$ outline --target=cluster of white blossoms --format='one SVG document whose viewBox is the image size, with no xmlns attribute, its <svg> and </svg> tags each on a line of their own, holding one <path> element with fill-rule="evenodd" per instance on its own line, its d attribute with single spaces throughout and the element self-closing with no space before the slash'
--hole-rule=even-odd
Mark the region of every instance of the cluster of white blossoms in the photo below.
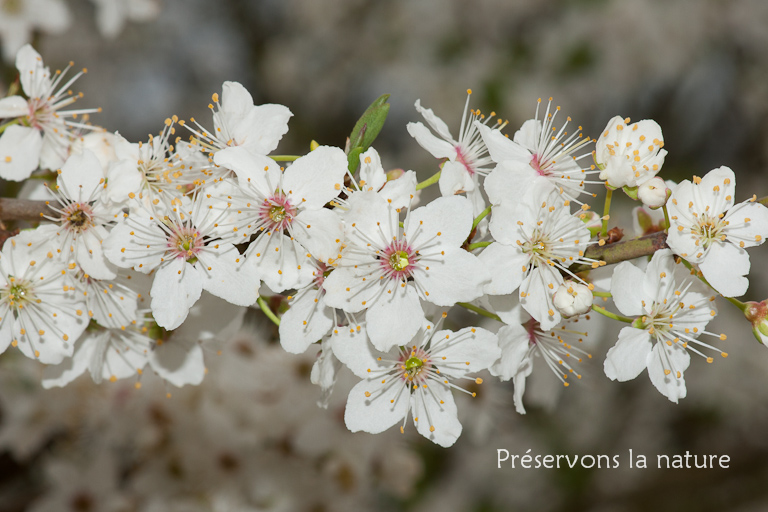
<svg viewBox="0 0 768 512">
<path fill-rule="evenodd" d="M 646 368 L 656 389 L 675 402 L 687 394 L 683 377 L 691 351 L 712 363 L 708 350 L 727 354 L 699 337 L 727 338 L 704 329 L 716 312 L 716 294 L 732 298 L 746 292 L 749 259 L 744 249 L 761 244 L 768 235 L 768 210 L 754 198 L 736 205 L 734 172 L 724 167 L 670 188 L 658 177 L 666 152 L 660 127 L 652 120 L 612 119 L 597 141 L 571 129 L 570 117 L 561 124 L 551 100 L 509 138 L 503 131 L 510 123 L 470 108 L 470 90 L 456 140 L 445 122 L 418 101 L 415 108 L 427 124 L 409 123 L 407 130 L 438 162 L 435 175 L 419 184 L 413 171 L 387 172 L 372 144 L 388 112 L 387 96 L 378 99 L 365 113 L 343 148 L 313 144 L 307 155 L 274 155 L 292 114 L 284 105 L 256 105 L 243 85 L 226 81 L 210 105 L 213 122 L 168 118 L 159 134 L 137 144 L 92 125 L 83 117 L 97 109 L 69 109 L 77 99 L 66 71 L 51 73 L 31 46 L 22 47 L 16 59 L 24 95 L 0 99 L 0 177 L 20 181 L 33 175 L 49 189 L 38 222 L 7 241 L 0 254 L 0 350 L 12 345 L 25 355 L 46 364 L 43 386 L 64 386 L 88 370 L 95 381 L 134 378 L 138 387 L 149 369 L 173 386 L 201 383 L 206 373 L 205 347 L 232 332 L 248 309 L 260 310 L 279 326 L 280 345 L 289 353 L 319 352 L 309 379 L 322 389 L 319 405 L 325 405 L 344 366 L 362 380 L 348 393 L 345 420 L 349 430 L 379 433 L 399 423 L 403 432 L 411 421 L 420 434 L 442 446 L 452 446 L 462 432 L 453 393 L 475 394 L 483 374 L 513 381 L 515 409 L 523 414 L 525 382 L 539 360 L 566 386 L 580 378 L 591 355 L 583 348 L 590 311 L 627 323 L 604 362 L 605 375 L 614 380 L 631 380 Z M 650 208 L 662 208 L 666 220 L 649 230 L 661 245 L 643 253 L 607 235 L 612 191 L 621 188 Z M 448 313 L 457 306 L 479 314 L 474 325 L 459 325 Z M 607 193 L 603 216 L 595 214 L 588 203 L 604 182 Z M 421 205 L 419 190 L 437 182 L 441 197 Z M 610 282 L 596 270 L 617 261 Z M 621 315 L 593 302 L 611 298 Z"/>
</svg>

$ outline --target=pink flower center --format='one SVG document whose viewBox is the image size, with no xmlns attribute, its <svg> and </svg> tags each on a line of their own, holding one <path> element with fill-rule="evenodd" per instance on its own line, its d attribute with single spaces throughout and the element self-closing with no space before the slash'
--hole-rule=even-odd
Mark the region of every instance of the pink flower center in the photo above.
<svg viewBox="0 0 768 512">
<path fill-rule="evenodd" d="M 325 263 L 319 262 L 318 263 L 317 269 L 314 273 L 314 281 L 316 286 L 321 290 L 325 279 L 330 273 L 334 269 L 328 267 Z"/>
<path fill-rule="evenodd" d="M 405 240 L 396 240 L 383 250 L 380 257 L 380 263 L 386 276 L 393 279 L 405 280 L 411 276 L 415 267 L 415 264 L 418 259 L 415 251 L 409 246 Z"/>
<path fill-rule="evenodd" d="M 269 230 L 280 232 L 288 228 L 291 224 L 297 212 L 296 207 L 291 204 L 289 198 L 281 192 L 276 192 L 274 195 L 264 200 L 260 208 L 259 215 Z"/>
<path fill-rule="evenodd" d="M 541 176 L 549 176 L 550 174 L 547 168 L 552 163 L 545 161 L 540 161 L 538 154 L 533 154 L 530 162 L 530 166 Z"/>
<path fill-rule="evenodd" d="M 474 163 L 470 157 L 466 155 L 463 148 L 457 145 L 455 148 L 457 154 L 456 161 L 464 166 L 465 169 L 471 177 L 475 175 Z"/>
<path fill-rule="evenodd" d="M 426 381 L 429 374 L 429 370 L 432 366 L 428 353 L 422 348 L 413 347 L 412 351 L 401 353 L 399 360 L 399 365 L 402 371 L 401 378 L 405 381 L 411 382 L 418 384 Z"/>
<path fill-rule="evenodd" d="M 199 233 L 196 229 L 188 227 L 184 227 L 171 235 L 168 239 L 168 250 L 174 258 L 183 258 L 192 264 L 197 261 L 197 256 L 205 244 Z"/>
</svg>

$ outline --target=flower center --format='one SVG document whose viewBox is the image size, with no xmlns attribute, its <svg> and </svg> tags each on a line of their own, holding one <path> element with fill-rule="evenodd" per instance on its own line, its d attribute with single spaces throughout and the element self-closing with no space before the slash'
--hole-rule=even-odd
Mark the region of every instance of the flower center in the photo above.
<svg viewBox="0 0 768 512">
<path fill-rule="evenodd" d="M 522 244 L 522 249 L 524 253 L 528 253 L 531 257 L 531 261 L 535 267 L 553 258 L 549 241 L 544 235 L 535 230 L 532 237 L 527 241 Z"/>
<path fill-rule="evenodd" d="M 704 249 L 709 247 L 714 240 L 720 238 L 722 230 L 725 228 L 725 223 L 718 218 L 714 218 L 707 215 L 702 215 L 694 229 L 694 233 L 700 239 Z"/>
<path fill-rule="evenodd" d="M 405 240 L 396 240 L 383 250 L 380 259 L 383 270 L 386 276 L 391 278 L 404 280 L 410 278 L 418 260 L 417 253 L 410 248 Z"/>
<path fill-rule="evenodd" d="M 400 361 L 400 366 L 402 373 L 402 378 L 407 381 L 419 383 L 427 380 L 429 372 L 426 372 L 431 366 L 427 352 L 422 348 L 417 348 L 414 346 L 411 350 L 401 353 Z"/>
<path fill-rule="evenodd" d="M 538 154 L 533 154 L 530 162 L 530 166 L 541 176 L 549 176 L 550 174 L 547 168 L 551 162 L 541 161 Z"/>
<path fill-rule="evenodd" d="M 467 155 L 465 153 L 462 147 L 456 146 L 455 148 L 457 155 L 456 161 L 464 166 L 465 170 L 467 171 L 470 176 L 474 176 L 475 172 L 473 160 Z"/>
<path fill-rule="evenodd" d="M 65 229 L 76 232 L 81 232 L 86 230 L 93 225 L 92 220 L 93 212 L 90 206 L 86 203 L 70 203 L 64 210 L 61 218 Z"/>
<path fill-rule="evenodd" d="M 205 244 L 198 231 L 192 228 L 185 227 L 170 236 L 168 240 L 168 249 L 172 256 L 178 258 L 183 258 L 191 264 L 197 263 L 197 256 Z"/>
<path fill-rule="evenodd" d="M 295 207 L 291 204 L 289 198 L 279 190 L 272 197 L 265 199 L 261 206 L 259 214 L 263 222 L 270 230 L 277 231 L 282 231 L 286 229 L 290 226 L 297 211 Z"/>
<path fill-rule="evenodd" d="M 9 284 L 4 290 L 0 290 L 0 302 L 5 302 L 14 310 L 22 309 L 27 303 L 34 300 L 34 296 L 31 285 L 28 281 L 17 281 L 11 276 L 9 279 Z"/>
</svg>

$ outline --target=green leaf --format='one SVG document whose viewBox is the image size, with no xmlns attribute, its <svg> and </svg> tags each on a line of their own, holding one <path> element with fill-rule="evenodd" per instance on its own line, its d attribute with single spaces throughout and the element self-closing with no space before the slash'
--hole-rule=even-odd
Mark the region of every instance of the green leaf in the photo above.
<svg viewBox="0 0 768 512">
<path fill-rule="evenodd" d="M 362 148 L 362 151 L 366 151 L 377 137 L 383 126 L 389 111 L 390 106 L 387 102 L 390 94 L 384 94 L 375 100 L 366 110 L 355 125 L 350 135 L 350 155 L 355 148 Z"/>
<path fill-rule="evenodd" d="M 354 173 L 359 164 L 359 160 L 360 156 L 365 150 L 361 147 L 355 147 L 349 152 L 348 157 L 348 166 L 350 173 Z"/>
</svg>

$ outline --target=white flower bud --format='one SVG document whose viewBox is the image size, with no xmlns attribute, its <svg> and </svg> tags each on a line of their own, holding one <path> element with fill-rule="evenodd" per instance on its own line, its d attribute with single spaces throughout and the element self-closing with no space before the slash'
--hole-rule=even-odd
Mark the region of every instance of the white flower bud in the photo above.
<svg viewBox="0 0 768 512">
<path fill-rule="evenodd" d="M 559 310 L 563 317 L 570 317 L 586 313 L 591 309 L 593 302 L 593 295 L 589 287 L 571 280 L 566 280 L 559 287 L 553 297 L 553 302 L 556 308 Z"/>
<path fill-rule="evenodd" d="M 666 202 L 669 195 L 669 192 L 663 179 L 659 177 L 654 177 L 640 185 L 637 192 L 638 197 L 642 202 L 643 204 L 652 208 L 657 208 L 663 206 Z"/>
<path fill-rule="evenodd" d="M 595 152 L 595 158 L 601 170 L 599 177 L 612 188 L 634 187 L 657 174 L 662 166 L 667 152 L 663 148 L 664 142 L 661 128 L 654 120 L 643 120 L 629 125 L 629 118 L 625 119 L 618 116 L 611 119 L 596 143 Z"/>
</svg>

